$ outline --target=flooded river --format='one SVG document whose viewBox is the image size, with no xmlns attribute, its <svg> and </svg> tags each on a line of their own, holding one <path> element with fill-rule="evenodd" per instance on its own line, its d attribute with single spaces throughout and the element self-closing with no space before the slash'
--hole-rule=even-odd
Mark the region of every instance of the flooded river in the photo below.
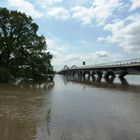
<svg viewBox="0 0 140 140">
<path fill-rule="evenodd" d="M 45 83 L 37 83 L 15 84 L 0 84 L 0 140 L 140 140 L 140 76 L 126 76 L 126 79 L 119 80 L 118 78 L 105 80 L 103 79 L 94 78 L 78 79 L 70 77 L 65 77 L 56 75 L 54 79 L 54 83 L 49 84 Z"/>
</svg>

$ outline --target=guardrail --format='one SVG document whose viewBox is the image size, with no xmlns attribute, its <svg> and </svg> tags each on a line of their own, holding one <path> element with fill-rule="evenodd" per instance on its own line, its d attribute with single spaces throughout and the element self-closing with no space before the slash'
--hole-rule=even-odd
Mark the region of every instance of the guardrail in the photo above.
<svg viewBox="0 0 140 140">
<path fill-rule="evenodd" d="M 122 66 L 126 65 L 139 64 L 140 64 L 140 58 L 135 58 L 137 59 L 132 59 L 128 60 L 118 61 L 106 63 L 102 63 L 98 64 L 85 66 L 74 68 L 69 68 L 69 70 L 72 69 L 70 70 L 75 69 L 84 68 L 88 68 L 95 67 L 93 68 L 100 67 L 107 67 L 111 66 L 109 67 L 116 66 L 120 66 L 124 65 Z"/>
</svg>

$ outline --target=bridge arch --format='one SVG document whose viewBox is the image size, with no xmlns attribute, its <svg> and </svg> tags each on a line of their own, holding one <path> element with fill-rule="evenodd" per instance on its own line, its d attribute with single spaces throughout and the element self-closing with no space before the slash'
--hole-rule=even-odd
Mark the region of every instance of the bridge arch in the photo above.
<svg viewBox="0 0 140 140">
<path fill-rule="evenodd" d="M 75 65 L 74 65 L 70 68 L 73 69 L 79 68 Z"/>
<path fill-rule="evenodd" d="M 63 70 L 68 70 L 69 68 L 66 64 L 63 68 Z"/>
</svg>

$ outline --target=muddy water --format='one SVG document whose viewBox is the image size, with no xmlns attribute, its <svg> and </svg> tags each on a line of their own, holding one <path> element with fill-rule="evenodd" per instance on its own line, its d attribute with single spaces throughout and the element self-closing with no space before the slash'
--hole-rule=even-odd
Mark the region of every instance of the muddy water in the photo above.
<svg viewBox="0 0 140 140">
<path fill-rule="evenodd" d="M 140 140 L 140 76 L 128 76 L 124 79 L 120 81 L 118 78 L 107 80 L 94 78 L 78 79 L 70 77 L 55 76 L 54 83 L 49 84 L 45 83 L 30 83 L 14 85 L 15 84 L 0 84 L 0 140 Z"/>
</svg>

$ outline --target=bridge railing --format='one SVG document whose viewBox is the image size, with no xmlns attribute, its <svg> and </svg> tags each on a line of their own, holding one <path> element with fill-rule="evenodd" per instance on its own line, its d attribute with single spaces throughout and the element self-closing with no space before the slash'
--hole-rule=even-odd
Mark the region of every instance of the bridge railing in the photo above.
<svg viewBox="0 0 140 140">
<path fill-rule="evenodd" d="M 118 61 L 106 63 L 102 63 L 93 65 L 84 66 L 75 68 L 70 68 L 73 69 L 86 68 L 92 67 L 96 68 L 97 67 L 105 67 L 110 66 L 108 67 L 113 66 L 118 66 L 127 65 L 138 64 L 139 63 L 140 65 L 140 58 L 135 58 L 137 59 L 126 60 L 122 61 Z"/>
</svg>

